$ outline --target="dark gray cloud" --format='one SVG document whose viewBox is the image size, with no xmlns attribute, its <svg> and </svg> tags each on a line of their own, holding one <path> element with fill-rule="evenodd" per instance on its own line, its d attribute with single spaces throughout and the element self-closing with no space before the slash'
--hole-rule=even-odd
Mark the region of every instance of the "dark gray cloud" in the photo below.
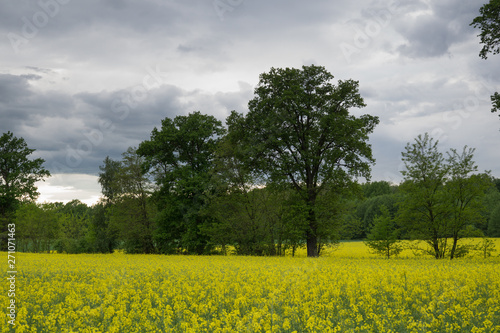
<svg viewBox="0 0 500 333">
<path fill-rule="evenodd" d="M 34 74 L 25 74 L 20 76 L 21 77 L 27 80 L 38 80 L 42 79 L 42 76 Z"/>
<path fill-rule="evenodd" d="M 133 94 L 137 87 L 108 92 L 106 91 L 96 93 L 84 92 L 73 95 L 66 95 L 62 93 L 40 91 L 33 87 L 26 76 L 0 75 L 0 114 L 4 120 L 0 125 L 0 132 L 12 131 L 17 136 L 23 137 L 37 150 L 37 154 L 46 159 L 47 167 L 53 172 L 63 172 L 96 174 L 99 166 L 107 155 L 117 158 L 130 146 L 136 146 L 144 140 L 148 139 L 153 127 L 161 127 L 161 120 L 196 111 L 214 115 L 223 122 L 231 110 L 236 109 L 243 112 L 252 88 L 246 84 L 240 84 L 240 91 L 208 94 L 199 90 L 189 91 L 170 85 L 164 85 L 150 90 L 142 89 L 140 94 Z"/>
<path fill-rule="evenodd" d="M 190 17 L 194 18 L 202 8 L 206 10 L 210 5 L 206 2 L 198 2 L 198 5 L 185 7 L 181 1 L 143 1 L 139 2 L 131 0 L 111 1 L 90 0 L 86 1 L 71 1 L 47 0 L 43 1 L 23 0 L 4 0 L 2 4 L 0 27 L 11 32 L 20 34 L 39 31 L 41 37 L 66 35 L 83 28 L 92 29 L 96 27 L 105 28 L 115 27 L 119 31 L 135 31 L 139 33 L 147 33 L 156 29 L 167 30 L 185 27 L 185 20 Z M 103 35 L 108 34 L 110 30 L 103 30 Z"/>
<path fill-rule="evenodd" d="M 211 0 L 184 1 L 178 0 L 90 0 L 86 1 L 50 0 L 2 0 L 0 7 L 0 132 L 12 131 L 26 140 L 47 163 L 52 172 L 95 174 L 106 155 L 119 160 L 122 152 L 148 138 L 153 128 L 160 126 L 162 119 L 199 111 L 224 120 L 232 109 L 245 113 L 260 74 L 274 67 L 296 67 L 313 64 L 325 66 L 338 79 L 352 78 L 359 81 L 367 107 L 353 112 L 379 115 L 381 122 L 371 140 L 378 163 L 374 170 L 375 179 L 393 178 L 398 172 L 401 148 L 417 135 L 427 131 L 455 149 L 464 144 L 478 147 L 478 159 L 499 178 L 498 151 L 484 142 L 499 142 L 498 117 L 490 113 L 489 93 L 500 90 L 500 71 L 494 56 L 486 61 L 478 58 L 480 47 L 477 32 L 469 26 L 484 1 L 444 0 L 440 1 L 404 0 L 317 1 Z"/>
<path fill-rule="evenodd" d="M 427 3 L 421 2 L 412 6 L 413 10 L 407 11 L 401 15 L 401 19 L 396 22 L 395 29 L 406 39 L 406 43 L 398 47 L 398 51 L 403 55 L 412 58 L 420 58 L 437 57 L 449 54 L 451 45 L 467 40 L 474 31 L 469 25 L 472 21 L 474 17 L 478 16 L 478 3 L 473 2 L 439 1 Z"/>
<path fill-rule="evenodd" d="M 29 70 L 31 70 L 38 73 L 49 74 L 53 74 L 54 72 L 53 70 L 44 68 L 41 68 L 33 66 L 26 66 L 25 68 Z"/>
<path fill-rule="evenodd" d="M 414 58 L 425 57 L 434 57 L 446 54 L 453 40 L 453 36 L 446 25 L 441 21 L 431 16 L 425 16 L 414 19 L 414 22 L 410 23 L 399 31 L 409 40 L 408 44 L 400 46 L 399 50 L 403 55 Z"/>
<path fill-rule="evenodd" d="M 5 75 L 0 75 L 0 103 L 1 103 L 7 106 L 15 104 L 20 103 L 24 100 L 28 99 L 33 94 L 30 90 L 28 79 L 25 77 L 12 75 L 8 74 L 3 74 Z"/>
<path fill-rule="evenodd" d="M 15 132 L 24 132 L 26 128 L 34 128 L 47 119 L 56 118 L 66 119 L 71 116 L 74 110 L 74 105 L 71 97 L 54 91 L 42 92 L 35 91 L 29 82 L 35 77 L 36 81 L 41 80 L 40 76 L 31 74 L 18 76 L 7 74 L 0 74 L 0 116 L 2 120 L 0 126 L 2 132 L 10 131 Z M 28 130 L 25 136 L 29 137 L 30 133 Z M 39 138 L 42 142 L 44 138 Z"/>
</svg>

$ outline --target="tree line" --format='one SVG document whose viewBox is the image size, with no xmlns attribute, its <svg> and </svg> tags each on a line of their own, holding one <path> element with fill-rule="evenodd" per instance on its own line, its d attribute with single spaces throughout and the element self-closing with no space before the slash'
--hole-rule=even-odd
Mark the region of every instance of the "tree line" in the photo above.
<svg viewBox="0 0 500 333">
<path fill-rule="evenodd" d="M 203 254 L 227 253 L 229 249 L 241 255 L 281 255 L 305 247 L 309 257 L 319 256 L 325 245 L 337 243 L 340 239 L 366 239 L 369 246 L 390 256 L 398 252 L 398 239 L 421 240 L 425 246 L 414 249 L 441 259 L 464 256 L 469 249 L 461 241 L 464 237 L 485 236 L 500 237 L 500 183 L 487 172 L 480 173 L 473 160 L 474 149 L 452 150 L 443 155 L 436 141 L 427 134 L 418 136 L 413 144 L 409 142 L 401 156 L 405 166 L 402 183 L 397 185 L 386 182 L 370 182 L 370 171 L 374 161 L 368 138 L 378 123 L 378 117 L 369 115 L 354 116 L 350 109 L 365 107 L 356 81 L 349 80 L 332 83 L 333 77 L 323 66 L 302 66 L 302 69 L 273 69 L 261 75 L 247 114 L 232 112 L 224 123 L 199 111 L 162 120 L 161 127 L 152 129 L 150 138 L 124 152 L 120 161 L 106 157 L 100 167 L 99 177 L 103 198 L 91 208 L 75 200 L 66 204 L 36 204 L 35 181 L 49 175 L 39 159 L 29 162 L 31 151 L 9 132 L 0 139 L 2 239 L 5 245 L 7 221 L 15 221 L 21 250 L 38 252 L 53 250 L 69 253 L 105 252 L 122 249 L 128 253 Z M 28 179 L 28 185 L 20 188 L 23 179 Z"/>
</svg>

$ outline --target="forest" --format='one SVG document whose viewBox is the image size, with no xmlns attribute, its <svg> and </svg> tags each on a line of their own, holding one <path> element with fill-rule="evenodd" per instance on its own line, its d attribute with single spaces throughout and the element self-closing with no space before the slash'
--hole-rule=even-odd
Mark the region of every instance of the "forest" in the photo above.
<svg viewBox="0 0 500 333">
<path fill-rule="evenodd" d="M 109 253 L 119 249 L 129 253 L 185 254 L 225 254 L 279 256 L 294 254 L 298 248 L 306 248 L 308 257 L 318 257 L 325 246 L 335 244 L 342 240 L 365 240 L 369 246 L 388 256 L 398 254 L 399 240 L 422 240 L 425 246 L 416 250 L 439 259 L 465 256 L 470 249 L 462 240 L 471 237 L 500 237 L 500 180 L 486 172 L 480 172 L 474 161 L 474 149 L 466 147 L 442 152 L 438 142 L 426 133 L 409 142 L 402 153 L 405 168 L 401 184 L 370 180 L 370 167 L 375 164 L 368 138 L 378 123 L 378 117 L 369 114 L 354 116 L 348 109 L 365 107 L 356 81 L 348 80 L 331 83 L 333 76 L 323 67 L 312 65 L 297 69 L 274 69 L 262 75 L 246 115 L 233 111 L 226 120 L 225 126 L 216 118 L 198 111 L 161 120 L 161 128 L 152 128 L 150 139 L 126 150 L 118 161 L 106 156 L 99 168 L 99 180 L 102 190 L 102 201 L 90 207 L 77 200 L 66 203 L 37 203 L 34 182 L 50 174 L 43 166 L 43 159 L 29 160 L 31 152 L 23 139 L 6 132 L 0 139 L 2 154 L 2 192 L 1 201 L 2 247 L 8 237 L 7 224 L 16 223 L 18 252 Z"/>
<path fill-rule="evenodd" d="M 18 241 L 18 251 L 31 252 L 46 252 L 53 250 L 63 253 L 110 253 L 120 248 L 129 253 L 141 253 L 228 254 L 232 251 L 242 255 L 284 255 L 306 245 L 300 229 L 302 211 L 290 191 L 280 191 L 263 188 L 219 198 L 204 206 L 199 218 L 205 222 L 199 225 L 199 230 L 192 238 L 188 238 L 188 225 L 179 223 L 174 230 L 168 231 L 168 224 L 163 225 L 153 197 L 147 194 L 143 203 L 139 195 L 121 198 L 113 202 L 103 202 L 90 206 L 76 200 L 66 203 L 43 203 L 25 202 L 20 205 L 15 215 Z M 403 200 L 404 195 L 400 187 L 384 181 L 357 184 L 354 194 L 343 196 L 330 204 L 331 211 L 322 213 L 331 217 L 329 223 L 330 233 L 325 232 L 323 244 L 343 240 L 364 240 L 374 228 L 374 221 L 381 216 L 384 207 L 388 210 L 392 220 L 398 216 L 398 207 Z M 484 208 L 478 220 L 470 225 L 470 236 L 500 237 L 500 179 L 491 179 L 491 186 L 480 201 Z M 396 225 L 395 229 L 399 230 L 398 239 L 412 239 L 413 234 L 402 226 Z"/>
</svg>

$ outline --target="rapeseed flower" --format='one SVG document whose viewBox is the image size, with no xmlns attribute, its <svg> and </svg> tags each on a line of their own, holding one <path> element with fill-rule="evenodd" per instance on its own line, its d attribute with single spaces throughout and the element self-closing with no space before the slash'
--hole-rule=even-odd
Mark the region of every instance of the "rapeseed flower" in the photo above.
<svg viewBox="0 0 500 333">
<path fill-rule="evenodd" d="M 411 253 L 402 254 L 402 258 L 389 260 L 373 256 L 359 243 L 345 243 L 337 252 L 327 252 L 328 256 L 312 259 L 304 257 L 268 257 L 127 255 L 120 253 L 109 255 L 19 254 L 16 297 L 18 303 L 15 332 L 298 332 L 500 332 L 500 258 L 467 258 L 450 261 L 413 257 Z M 0 304 L 7 304 L 7 283 L 0 284 Z M 6 315 L 0 320 L 1 332 L 11 332 Z"/>
</svg>

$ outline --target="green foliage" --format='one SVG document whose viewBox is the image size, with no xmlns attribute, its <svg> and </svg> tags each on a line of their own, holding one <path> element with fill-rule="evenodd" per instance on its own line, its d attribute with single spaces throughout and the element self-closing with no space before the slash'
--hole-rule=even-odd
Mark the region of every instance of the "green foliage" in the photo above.
<svg viewBox="0 0 500 333">
<path fill-rule="evenodd" d="M 185 116 L 178 116 L 173 119 L 165 118 L 162 122 L 161 130 L 154 128 L 151 134 L 151 139 L 140 144 L 138 151 L 139 155 L 145 158 L 146 164 L 155 177 L 158 188 L 155 192 L 155 199 L 157 203 L 159 212 L 156 221 L 157 225 L 156 240 L 161 253 L 193 253 L 200 254 L 210 252 L 209 239 L 201 230 L 205 224 L 210 223 L 210 217 L 202 213 L 206 205 L 207 197 L 212 192 L 211 173 L 216 149 L 221 136 L 225 134 L 222 123 L 212 116 L 203 115 L 198 111 Z"/>
<path fill-rule="evenodd" d="M 16 224 L 18 248 L 18 252 L 47 252 L 55 250 L 61 253 L 88 253 L 95 252 L 108 253 L 112 252 L 116 244 L 116 236 L 109 227 L 104 205 L 100 204 L 90 207 L 78 200 L 73 200 L 66 204 L 60 203 L 47 203 L 39 204 L 32 202 L 22 202 L 16 212 L 14 220 Z"/>
<path fill-rule="evenodd" d="M 83 253 L 92 252 L 92 245 L 88 237 L 89 222 L 88 215 L 82 216 L 72 213 L 63 213 L 59 210 L 59 217 L 58 222 L 60 230 L 59 231 L 59 237 L 54 247 L 59 253 Z"/>
<path fill-rule="evenodd" d="M 350 183 L 346 183 L 344 188 L 334 187 L 326 187 L 317 197 L 314 209 L 315 216 L 318 224 L 317 234 L 317 253 L 319 255 L 324 247 L 328 245 L 334 248 L 339 244 L 339 240 L 341 239 L 343 217 L 348 211 L 349 207 L 344 205 L 345 200 L 351 199 L 356 195 L 359 188 L 358 184 L 354 182 Z M 305 215 L 306 218 L 303 224 L 307 228 L 309 220 L 309 216 Z M 307 211 L 307 203 L 302 200 L 302 204 Z"/>
<path fill-rule="evenodd" d="M 376 181 L 374 182 L 368 182 L 364 184 L 361 185 L 364 197 L 369 198 L 370 198 L 383 195 L 389 195 L 394 193 L 395 191 L 395 187 L 390 184 L 389 182 L 385 181 Z"/>
<path fill-rule="evenodd" d="M 497 237 L 490 235 L 489 228 L 490 224 L 494 225 L 494 222 L 491 222 L 493 212 L 498 205 L 500 205 L 500 193 L 495 185 L 495 180 L 493 179 L 490 189 L 488 189 L 482 201 L 482 204 L 484 208 L 481 213 L 485 222 L 482 224 L 474 225 L 479 229 L 487 236 L 492 237 Z"/>
<path fill-rule="evenodd" d="M 474 228 L 474 224 L 480 224 L 484 222 L 482 201 L 486 192 L 491 185 L 491 178 L 486 174 L 473 174 L 478 171 L 472 157 L 475 150 L 465 147 L 460 155 L 454 148 L 449 152 L 447 160 L 437 148 L 438 142 L 434 142 L 426 132 L 425 136 L 419 135 L 416 139 L 416 143 L 407 145 L 402 157 L 407 169 L 402 172 L 406 181 L 399 187 L 405 195 L 398 212 L 398 219 L 400 223 L 410 234 L 413 238 L 425 241 L 437 259 L 448 256 L 452 259 L 467 252 L 467 246 L 460 246 L 458 243 L 461 238 L 480 235 L 479 231 Z M 452 239 L 451 247 L 448 241 L 448 237 Z"/>
<path fill-rule="evenodd" d="M 396 216 L 397 210 L 397 206 L 399 198 L 396 194 L 384 194 L 383 195 L 373 196 L 360 202 L 357 206 L 356 211 L 356 217 L 360 220 L 362 227 L 362 233 L 360 238 L 364 238 L 373 225 L 375 217 L 382 213 L 381 208 L 383 205 L 388 209 L 392 217 Z"/>
<path fill-rule="evenodd" d="M 56 240 L 59 238 L 61 225 L 61 214 L 58 214 L 59 205 L 55 204 L 37 204 L 33 202 L 25 202 L 20 205 L 16 212 L 14 221 L 16 225 L 18 244 L 18 251 L 23 252 L 49 252 L 52 248 Z"/>
<path fill-rule="evenodd" d="M 342 205 L 344 209 L 341 215 L 342 222 L 341 233 L 341 239 L 365 239 L 369 231 L 373 225 L 373 221 L 376 216 L 381 214 L 380 207 L 384 204 L 389 210 L 393 218 L 396 214 L 397 210 L 397 204 L 400 199 L 397 185 L 390 185 L 388 182 L 382 181 L 370 182 L 359 185 L 359 191 L 354 191 L 356 197 L 344 197 Z"/>
<path fill-rule="evenodd" d="M 492 103 L 492 107 L 491 111 L 492 113 L 497 112 L 500 110 L 500 94 L 497 92 L 494 93 L 494 94 L 490 96 L 491 101 Z"/>
<path fill-rule="evenodd" d="M 154 242 L 155 225 L 153 221 L 155 209 L 152 203 L 146 197 L 145 202 L 129 196 L 123 196 L 108 209 L 109 219 L 109 227 L 108 232 L 112 234 L 116 233 L 118 237 L 122 242 L 122 246 L 126 253 L 146 253 L 148 254 L 157 252 Z"/>
<path fill-rule="evenodd" d="M 348 214 L 350 213 L 342 215 L 340 234 L 340 239 L 345 240 L 361 239 L 365 237 L 365 234 L 363 222 L 354 214 Z"/>
<path fill-rule="evenodd" d="M 491 212 L 488 224 L 487 234 L 491 237 L 500 237 L 500 201 L 496 206 Z"/>
<path fill-rule="evenodd" d="M 481 30 L 480 34 L 478 35 L 483 46 L 479 54 L 480 58 L 487 59 L 489 53 L 494 55 L 500 53 L 500 0 L 491 0 L 488 4 L 483 5 L 480 9 L 480 15 L 474 19 L 470 25 Z M 500 94 L 496 92 L 491 96 L 492 106 L 491 112 L 497 112 L 500 108 Z"/>
<path fill-rule="evenodd" d="M 362 196 L 361 186 L 356 184 L 352 189 L 351 195 L 347 196 L 343 196 L 338 200 L 338 204 L 343 207 L 343 211 L 339 214 L 338 219 L 340 224 L 339 233 L 339 239 L 343 240 L 360 239 L 365 238 L 364 230 L 361 219 L 356 215 L 356 211 L 358 206 L 364 199 Z"/>
<path fill-rule="evenodd" d="M 116 195 L 119 195 L 121 191 L 116 180 L 121 167 L 120 161 L 116 161 L 112 160 L 108 155 L 104 161 L 104 165 L 98 167 L 100 170 L 98 182 L 100 183 L 101 187 L 101 191 L 104 197 L 109 201 L 113 201 Z"/>
<path fill-rule="evenodd" d="M 453 259 L 457 245 L 458 239 L 466 237 L 470 237 L 479 235 L 473 226 L 486 223 L 484 217 L 481 213 L 483 209 L 483 199 L 487 191 L 492 185 L 491 177 L 487 174 L 472 174 L 478 171 L 478 168 L 473 160 L 474 149 L 468 149 L 465 146 L 461 154 L 452 148 L 448 154 L 449 175 L 445 185 L 445 189 L 449 202 L 451 202 L 451 218 L 450 229 L 453 240 L 453 244 L 450 253 L 450 258 Z"/>
<path fill-rule="evenodd" d="M 7 132 L 0 137 L 0 250 L 6 248 L 7 230 L 7 225 L 12 217 L 20 202 L 24 200 L 35 200 L 39 194 L 35 185 L 36 182 L 51 175 L 43 166 L 44 160 L 40 158 L 30 159 L 29 157 L 35 150 L 29 148 L 23 138 L 14 137 L 13 133 Z"/>
<path fill-rule="evenodd" d="M 497 251 L 496 248 L 494 241 L 485 237 L 483 237 L 481 242 L 475 246 L 474 250 L 475 250 L 480 253 L 483 258 L 487 258 L 492 256 L 493 253 Z"/>
<path fill-rule="evenodd" d="M 211 202 L 208 212 L 214 219 L 207 231 L 211 240 L 222 246 L 233 245 L 237 254 L 246 255 L 284 255 L 286 250 L 291 249 L 293 253 L 301 244 L 304 234 L 304 211 L 300 200 L 297 200 L 295 193 L 289 190 L 285 191 L 268 188 L 256 189 L 245 191 L 236 191 L 215 197 Z"/>
<path fill-rule="evenodd" d="M 261 180 L 245 158 L 241 145 L 237 145 L 238 139 L 233 136 L 234 132 L 230 131 L 219 143 L 212 173 L 212 185 L 216 188 L 209 199 L 210 203 L 206 213 L 213 218 L 209 227 L 203 229 L 214 244 L 222 246 L 223 252 L 228 244 L 232 244 L 238 254 L 269 255 L 282 255 L 289 249 L 294 253 L 297 248 L 302 246 L 306 228 L 304 221 L 306 216 L 303 203 L 294 191 L 287 186 L 273 183 L 263 188 L 258 184 Z M 228 119 L 228 123 L 232 123 L 232 119 Z"/>
<path fill-rule="evenodd" d="M 45 161 L 40 158 L 30 160 L 29 157 L 35 150 L 29 149 L 23 138 L 14 137 L 12 132 L 6 132 L 0 138 L 0 213 L 4 214 L 15 209 L 15 203 L 24 199 L 36 200 L 38 193 L 34 183 L 51 175 L 42 165 Z"/>
<path fill-rule="evenodd" d="M 500 178 L 494 178 L 493 176 L 492 180 L 494 184 L 494 185 L 498 191 L 499 193 L 500 191 Z"/>
<path fill-rule="evenodd" d="M 381 215 L 377 215 L 374 220 L 374 225 L 367 237 L 365 243 L 371 250 L 374 253 L 386 256 L 388 259 L 392 256 L 397 256 L 403 249 L 401 242 L 398 238 L 399 231 L 396 226 L 387 207 L 381 205 Z"/>
<path fill-rule="evenodd" d="M 108 212 L 109 206 L 101 202 L 94 205 L 91 210 L 89 232 L 88 236 L 93 252 L 102 253 L 112 253 L 117 245 L 118 237 L 119 232 L 110 225 L 110 220 Z"/>
<path fill-rule="evenodd" d="M 65 204 L 59 208 L 59 211 L 64 214 L 68 214 L 76 217 L 82 219 L 88 219 L 90 214 L 90 207 L 89 207 L 84 203 L 79 200 L 75 199 Z"/>
<path fill-rule="evenodd" d="M 443 155 L 437 148 L 438 142 L 433 140 L 427 133 L 423 136 L 419 135 L 416 139 L 414 144 L 407 144 L 406 151 L 402 153 L 406 169 L 402 172 L 405 182 L 399 187 L 405 195 L 398 212 L 398 220 L 409 231 L 412 238 L 424 240 L 432 250 L 436 259 L 445 258 L 447 239 L 449 235 L 447 228 L 448 208 L 445 203 L 446 197 L 443 188 L 448 171 Z"/>
<path fill-rule="evenodd" d="M 483 5 L 480 9 L 480 15 L 474 19 L 470 25 L 481 30 L 481 32 L 478 36 L 480 37 L 483 47 L 479 54 L 482 59 L 487 59 L 488 53 L 492 53 L 494 55 L 500 53 L 500 0 L 491 0 L 488 4 Z"/>
<path fill-rule="evenodd" d="M 354 177 L 369 177 L 370 165 L 373 161 L 370 144 L 366 143 L 379 118 L 368 115 L 357 117 L 349 114 L 349 108 L 366 106 L 358 91 L 358 82 L 353 80 L 341 81 L 335 86 L 330 82 L 334 77 L 322 66 L 303 66 L 302 70 L 292 68 L 280 69 L 272 68 L 269 73 L 261 74 L 259 83 L 255 91 L 255 96 L 249 103 L 249 112 L 244 116 L 233 112 L 228 119 L 229 131 L 241 146 L 240 150 L 245 156 L 244 160 L 268 182 L 290 184 L 305 203 L 308 211 L 308 229 L 306 233 L 308 256 L 317 256 L 320 225 L 316 217 L 316 199 L 327 186 L 332 190 L 340 189 L 351 183 Z"/>
<path fill-rule="evenodd" d="M 104 161 L 99 178 L 103 192 L 107 198 L 107 205 L 95 218 L 97 219 L 93 225 L 93 233 L 106 236 L 106 240 L 99 245 L 100 251 L 106 251 L 115 244 L 117 238 L 121 239 L 125 251 L 129 253 L 153 253 L 157 251 L 154 240 L 156 229 L 155 219 L 156 211 L 151 201 L 151 194 L 153 187 L 144 168 L 145 160 L 137 154 L 136 149 L 130 147 L 123 155 L 122 161 L 114 161 L 107 157 Z M 102 229 L 107 225 L 107 230 Z"/>
</svg>

